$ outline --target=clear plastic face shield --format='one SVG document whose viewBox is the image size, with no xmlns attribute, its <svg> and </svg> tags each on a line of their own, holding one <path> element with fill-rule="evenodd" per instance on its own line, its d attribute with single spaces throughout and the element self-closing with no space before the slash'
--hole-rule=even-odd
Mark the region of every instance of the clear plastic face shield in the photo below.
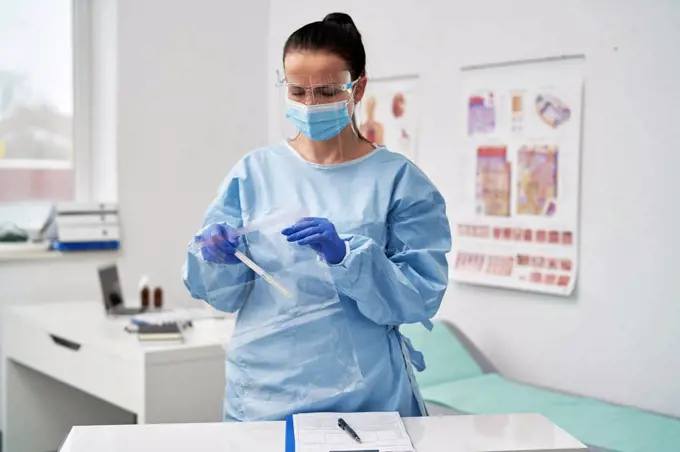
<svg viewBox="0 0 680 452">
<path fill-rule="evenodd" d="M 220 241 L 228 240 L 236 245 L 238 262 L 230 264 L 208 264 L 202 267 L 200 280 L 209 298 L 219 299 L 227 290 L 242 289 L 228 295 L 244 298 L 238 317 L 238 327 L 230 341 L 227 356 L 227 371 L 233 383 L 225 403 L 231 405 L 224 411 L 234 413 L 238 418 L 252 420 L 278 419 L 288 413 L 311 408 L 338 395 L 363 388 L 363 378 L 346 316 L 328 266 L 311 248 L 288 242 L 280 231 L 309 215 L 304 209 L 296 212 L 271 212 L 262 218 L 244 218 L 246 226 L 239 229 L 231 228 L 227 235 L 203 240 L 195 239 L 189 250 L 202 260 L 201 248 L 218 245 Z M 238 287 L 225 288 L 226 280 Z M 218 215 L 209 222 L 222 220 Z"/>
<path fill-rule="evenodd" d="M 347 126 L 357 135 L 352 118 L 356 108 L 356 103 L 354 97 L 355 88 L 359 80 L 352 80 L 349 71 L 343 71 L 335 74 L 311 75 L 288 74 L 280 70 L 277 73 L 277 105 L 282 124 L 281 129 L 286 140 L 291 141 L 303 136 L 313 141 L 325 141 L 338 137 Z"/>
</svg>

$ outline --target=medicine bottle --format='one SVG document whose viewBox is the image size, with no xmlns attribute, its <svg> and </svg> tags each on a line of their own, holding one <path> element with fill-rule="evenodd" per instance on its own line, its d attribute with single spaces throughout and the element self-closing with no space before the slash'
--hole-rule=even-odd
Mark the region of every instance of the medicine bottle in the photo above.
<svg viewBox="0 0 680 452">
<path fill-rule="evenodd" d="M 161 288 L 160 287 L 156 287 L 154 291 L 153 296 L 154 308 L 159 309 L 161 309 L 163 304 L 163 293 Z"/>
<path fill-rule="evenodd" d="M 150 306 L 150 298 L 151 294 L 149 286 L 148 278 L 145 276 L 143 276 L 140 281 L 139 285 L 140 291 L 140 301 L 142 309 L 148 309 Z"/>
</svg>

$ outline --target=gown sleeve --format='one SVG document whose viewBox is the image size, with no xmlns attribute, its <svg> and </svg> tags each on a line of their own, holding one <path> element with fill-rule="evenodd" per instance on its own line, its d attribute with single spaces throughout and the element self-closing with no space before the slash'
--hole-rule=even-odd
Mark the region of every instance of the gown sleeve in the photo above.
<svg viewBox="0 0 680 452">
<path fill-rule="evenodd" d="M 412 164 L 396 183 L 387 220 L 387 242 L 384 248 L 368 237 L 356 234 L 340 236 L 349 243 L 349 253 L 341 263 L 330 268 L 338 290 L 356 301 L 359 310 L 364 316 L 378 324 L 390 326 L 421 322 L 431 330 L 431 319 L 438 310 L 448 284 L 448 265 L 446 255 L 451 250 L 451 234 L 443 197 L 423 173 Z"/>
<path fill-rule="evenodd" d="M 183 282 L 193 298 L 204 300 L 216 309 L 225 312 L 235 312 L 241 308 L 251 288 L 254 277 L 252 270 L 242 263 L 226 264 L 208 262 L 203 259 L 200 251 L 192 248 L 190 243 L 185 263 L 182 269 Z M 239 163 L 227 177 L 221 187 L 218 194 L 209 207 L 204 217 L 203 228 L 216 223 L 223 223 L 234 228 L 239 228 L 243 226 L 240 198 L 240 175 L 242 168 Z M 241 240 L 238 248 L 242 251 L 244 246 Z"/>
</svg>

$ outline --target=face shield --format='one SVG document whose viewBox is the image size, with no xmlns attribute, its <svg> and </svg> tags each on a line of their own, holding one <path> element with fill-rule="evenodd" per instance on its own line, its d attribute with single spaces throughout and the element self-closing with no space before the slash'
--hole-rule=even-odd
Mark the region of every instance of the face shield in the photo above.
<svg viewBox="0 0 680 452">
<path fill-rule="evenodd" d="M 282 71 L 277 71 L 277 101 L 279 116 L 283 122 L 281 128 L 287 141 L 293 140 L 301 134 L 314 141 L 326 141 L 337 137 L 342 130 L 349 126 L 356 135 L 352 119 L 355 110 L 354 91 L 357 80 L 352 81 L 349 71 L 344 71 L 334 74 L 313 75 L 287 74 Z"/>
</svg>

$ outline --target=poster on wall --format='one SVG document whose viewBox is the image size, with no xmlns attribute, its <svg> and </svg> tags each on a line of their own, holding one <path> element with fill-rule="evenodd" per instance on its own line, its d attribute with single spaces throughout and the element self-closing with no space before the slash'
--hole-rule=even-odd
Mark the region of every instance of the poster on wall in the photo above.
<svg viewBox="0 0 680 452">
<path fill-rule="evenodd" d="M 358 115 L 360 131 L 368 140 L 376 144 L 385 146 L 391 151 L 400 153 L 415 161 L 417 156 L 418 97 L 417 88 L 419 76 L 409 76 L 382 78 L 369 78 L 365 95 L 358 108 Z"/>
<path fill-rule="evenodd" d="M 566 57 L 538 61 L 464 68 L 462 72 L 463 97 L 459 108 L 465 121 L 457 127 L 458 144 L 455 149 L 460 168 L 455 172 L 463 176 L 455 205 L 450 206 L 454 237 L 452 278 L 460 282 L 568 296 L 573 292 L 577 277 L 579 224 L 581 117 L 583 97 L 583 57 Z"/>
</svg>

